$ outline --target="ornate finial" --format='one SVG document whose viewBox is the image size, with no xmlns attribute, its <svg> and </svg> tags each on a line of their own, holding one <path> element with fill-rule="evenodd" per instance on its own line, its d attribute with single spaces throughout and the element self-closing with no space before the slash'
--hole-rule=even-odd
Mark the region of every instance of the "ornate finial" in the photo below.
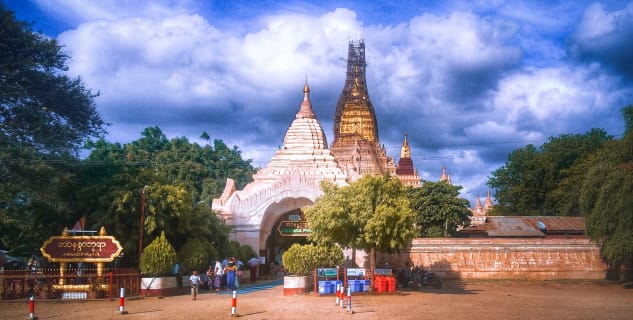
<svg viewBox="0 0 633 320">
<path fill-rule="evenodd" d="M 448 179 L 448 177 L 446 171 L 446 166 L 442 166 L 442 172 L 440 177 L 440 181 L 447 181 Z"/>
<path fill-rule="evenodd" d="M 492 201 L 490 189 L 488 189 L 487 194 L 487 196 L 484 205 L 484 209 L 492 209 L 493 203 Z"/>
<path fill-rule="evenodd" d="M 481 210 L 482 208 L 480 197 L 478 194 L 476 201 L 476 203 L 474 209 L 477 210 Z"/>
<path fill-rule="evenodd" d="M 316 116 L 313 111 L 309 97 L 310 90 L 309 87 L 307 79 L 307 75 L 306 74 L 306 79 L 304 87 L 304 99 L 302 103 L 299 111 L 296 116 L 296 118 L 316 118 Z"/>
<path fill-rule="evenodd" d="M 407 138 L 407 134 L 408 133 L 404 132 L 404 139 L 403 144 L 401 150 L 400 158 L 409 158 L 411 157 L 410 153 L 410 149 Z"/>
</svg>

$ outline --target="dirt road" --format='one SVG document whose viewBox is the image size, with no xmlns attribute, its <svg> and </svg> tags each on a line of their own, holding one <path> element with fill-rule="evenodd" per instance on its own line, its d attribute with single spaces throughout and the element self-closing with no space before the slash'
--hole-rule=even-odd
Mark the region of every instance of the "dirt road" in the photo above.
<svg viewBox="0 0 633 320">
<path fill-rule="evenodd" d="M 443 289 L 424 289 L 420 291 L 401 291 L 387 295 L 358 295 L 352 297 L 352 313 L 335 305 L 335 297 L 318 295 L 284 296 L 282 286 L 250 293 L 238 294 L 236 313 L 242 319 L 312 319 L 325 320 L 348 319 L 504 319 L 633 319 L 633 289 L 627 289 L 624 285 L 598 281 L 532 282 L 510 281 L 445 281 Z M 120 315 L 118 298 L 112 301 L 37 302 L 35 313 L 39 319 L 182 319 L 234 319 L 231 314 L 232 298 L 230 294 L 207 293 L 203 291 L 194 302 L 188 295 L 126 299 L 125 308 L 128 314 Z M 29 314 L 28 301 L 17 302 L 0 302 L 0 320 L 28 319 Z"/>
</svg>

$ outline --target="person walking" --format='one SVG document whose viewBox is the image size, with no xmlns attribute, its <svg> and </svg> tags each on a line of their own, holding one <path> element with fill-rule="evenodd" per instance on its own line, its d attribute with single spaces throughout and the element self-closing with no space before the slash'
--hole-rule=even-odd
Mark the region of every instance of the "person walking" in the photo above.
<svg viewBox="0 0 633 320">
<path fill-rule="evenodd" d="M 215 261 L 214 272 L 214 281 L 213 286 L 215 290 L 216 291 L 220 291 L 222 288 L 222 280 L 224 273 L 224 269 L 222 266 L 221 262 L 218 260 Z"/>
<path fill-rule="evenodd" d="M 174 275 L 176 277 L 178 289 L 183 287 L 182 276 L 182 269 L 179 263 L 177 262 L 176 262 L 172 269 L 172 275 Z"/>
<path fill-rule="evenodd" d="M 232 258 L 231 258 L 226 267 L 224 271 L 226 275 L 227 289 L 230 291 L 235 291 L 236 289 L 236 279 L 237 267 L 236 262 L 234 257 Z"/>
<path fill-rule="evenodd" d="M 197 299 L 198 289 L 198 288 L 202 281 L 196 270 L 193 270 L 191 275 L 189 279 L 191 283 L 191 289 L 192 299 L 195 300 Z"/>
<path fill-rule="evenodd" d="M 252 283 L 256 282 L 257 278 L 258 268 L 259 263 L 259 259 L 257 257 L 253 257 L 247 261 L 248 266 L 249 264 L 250 272 L 250 282 Z"/>
<path fill-rule="evenodd" d="M 206 270 L 207 287 L 207 291 L 211 291 L 213 288 L 214 276 L 214 272 L 213 274 L 214 269 L 213 266 L 209 265 L 207 271 Z"/>
</svg>

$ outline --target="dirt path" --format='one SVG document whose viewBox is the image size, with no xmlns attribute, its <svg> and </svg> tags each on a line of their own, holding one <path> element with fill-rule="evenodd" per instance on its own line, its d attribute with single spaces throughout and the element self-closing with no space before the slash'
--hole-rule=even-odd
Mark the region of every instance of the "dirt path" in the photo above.
<svg viewBox="0 0 633 320">
<path fill-rule="evenodd" d="M 504 319 L 633 319 L 633 289 L 625 289 L 622 284 L 582 281 L 562 282 L 481 281 L 451 282 L 445 281 L 443 289 L 424 289 L 418 292 L 402 291 L 387 295 L 360 295 L 352 297 L 352 314 L 335 305 L 335 297 L 314 295 L 284 296 L 282 285 L 271 289 L 239 295 L 237 299 L 237 314 L 244 319 L 316 319 L 321 320 L 356 319 Z M 118 299 L 111 301 L 40 302 L 36 304 L 36 316 L 40 319 L 184 319 L 232 319 L 231 313 L 232 295 L 202 292 L 196 301 L 185 295 L 162 298 L 154 297 L 126 299 L 125 308 L 128 314 L 120 315 Z M 0 320 L 29 319 L 28 301 L 17 302 L 0 302 Z"/>
</svg>

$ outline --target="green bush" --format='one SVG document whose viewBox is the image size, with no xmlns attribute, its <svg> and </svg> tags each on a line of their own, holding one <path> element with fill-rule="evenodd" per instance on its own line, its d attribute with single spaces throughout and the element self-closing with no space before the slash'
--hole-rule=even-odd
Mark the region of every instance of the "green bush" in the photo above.
<svg viewBox="0 0 633 320">
<path fill-rule="evenodd" d="M 183 245 L 178 253 L 178 261 L 182 262 L 187 271 L 196 270 L 199 272 L 204 272 L 211 262 L 211 258 L 218 258 L 219 254 L 209 241 L 200 239 L 191 238 Z"/>
<path fill-rule="evenodd" d="M 284 254 L 282 257 L 282 261 L 285 269 L 291 274 L 298 275 L 307 275 L 314 271 L 314 269 L 321 267 L 333 267 L 342 264 L 344 260 L 344 257 L 341 249 L 335 245 L 329 246 L 309 244 L 307 245 L 293 244 Z"/>
<path fill-rule="evenodd" d="M 156 277 L 169 275 L 172 267 L 176 261 L 176 253 L 172 245 L 167 240 L 165 237 L 165 233 L 163 230 L 160 236 L 155 239 L 146 247 L 144 249 L 142 253 L 140 267 L 142 275 L 154 276 Z"/>
</svg>

